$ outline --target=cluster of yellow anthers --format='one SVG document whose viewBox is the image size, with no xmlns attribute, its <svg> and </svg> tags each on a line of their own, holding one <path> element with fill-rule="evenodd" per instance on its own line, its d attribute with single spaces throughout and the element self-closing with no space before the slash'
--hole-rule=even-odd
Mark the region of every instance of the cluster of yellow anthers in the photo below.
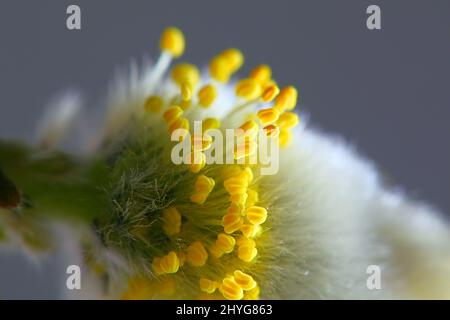
<svg viewBox="0 0 450 320">
<path fill-rule="evenodd" d="M 258 200 L 258 192 L 250 187 L 254 178 L 252 170 L 249 166 L 243 168 L 239 165 L 231 165 L 222 169 L 223 187 L 229 195 L 230 204 L 222 220 L 223 232 L 219 233 L 215 241 L 207 247 L 200 241 L 192 242 L 184 252 L 170 251 L 166 256 L 153 258 L 152 267 L 157 275 L 176 273 L 186 263 L 193 267 L 205 266 L 209 256 L 217 259 L 232 252 L 237 248 L 237 257 L 244 262 L 251 262 L 258 255 L 255 239 L 260 233 L 261 226 L 267 219 L 267 209 L 256 205 Z M 270 66 L 260 65 L 251 71 L 249 77 L 236 82 L 235 93 L 245 103 L 239 107 L 255 103 L 262 103 L 272 106 L 261 110 L 239 127 L 244 131 L 247 138 L 243 146 L 237 146 L 245 152 L 239 152 L 235 148 L 235 159 L 238 155 L 249 156 L 257 150 L 255 138 L 260 126 L 264 129 L 268 136 L 278 136 L 280 145 L 285 147 L 291 140 L 291 130 L 299 121 L 297 115 L 292 112 L 297 102 L 297 91 L 291 85 L 280 90 L 272 78 Z M 201 108 L 209 108 L 218 96 L 217 87 L 228 82 L 230 78 L 241 66 L 244 60 L 242 53 L 236 49 L 227 49 L 212 59 L 209 66 L 210 82 L 198 89 L 200 74 L 196 66 L 185 63 L 178 64 L 172 68 L 171 77 L 179 88 L 179 95 L 168 103 L 162 119 L 167 123 L 169 133 L 180 128 L 190 130 L 189 120 L 184 116 L 184 112 L 196 101 Z M 239 270 L 235 270 L 221 279 L 210 279 L 200 276 L 199 283 L 200 290 L 207 294 L 213 294 L 217 290 L 227 299 L 256 299 L 259 295 L 259 287 L 253 277 Z M 190 170 L 196 175 L 207 165 L 204 152 L 211 146 L 212 140 L 207 134 L 207 130 L 220 128 L 221 124 L 217 118 L 207 118 L 202 120 L 203 136 L 191 136 L 193 144 L 201 147 L 191 152 Z M 160 45 L 164 55 L 169 55 L 173 58 L 182 55 L 185 46 L 183 34 L 177 28 L 168 28 L 162 35 Z M 206 202 L 216 183 L 214 179 L 200 173 L 195 180 L 195 190 L 190 199 L 193 204 L 201 205 Z M 163 210 L 163 230 L 169 237 L 179 233 L 182 225 L 182 215 L 174 205 Z M 167 103 L 162 97 L 154 95 L 146 99 L 145 110 L 152 113 L 159 113 Z"/>
</svg>

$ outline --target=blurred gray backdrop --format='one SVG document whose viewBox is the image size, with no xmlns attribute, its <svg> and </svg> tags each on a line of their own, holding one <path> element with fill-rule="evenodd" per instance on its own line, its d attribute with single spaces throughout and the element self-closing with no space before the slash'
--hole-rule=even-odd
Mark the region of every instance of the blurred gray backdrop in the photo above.
<svg viewBox="0 0 450 320">
<path fill-rule="evenodd" d="M 300 108 L 311 114 L 311 124 L 328 132 L 340 134 L 356 145 L 362 154 L 372 159 L 396 181 L 417 198 L 427 200 L 445 213 L 450 214 L 450 125 L 450 0 L 421 1 L 405 0 L 390 1 L 340 0 L 281 1 L 251 0 L 130 1 L 104 0 L 39 0 L 2 0 L 0 4 L 0 137 L 31 139 L 42 108 L 53 95 L 69 87 L 74 87 L 83 91 L 88 102 L 96 102 L 104 93 L 115 68 L 127 65 L 131 57 L 140 58 L 144 55 L 158 56 L 158 36 L 166 26 L 175 25 L 184 30 L 187 40 L 187 50 L 182 59 L 201 65 L 224 48 L 236 46 L 244 52 L 248 63 L 241 72 L 245 74 L 258 63 L 268 63 L 274 69 L 274 77 L 282 84 L 292 84 L 300 88 Z M 64 276 L 64 270 L 55 267 L 55 258 L 51 258 L 36 270 L 19 255 L 0 255 L 0 298 L 56 298 L 60 279 Z M 66 7 L 71 4 L 79 4 L 82 12 L 82 31 L 69 31 L 66 27 Z M 366 27 L 366 8 L 371 4 L 380 5 L 382 12 L 382 31 L 369 31 Z"/>
</svg>

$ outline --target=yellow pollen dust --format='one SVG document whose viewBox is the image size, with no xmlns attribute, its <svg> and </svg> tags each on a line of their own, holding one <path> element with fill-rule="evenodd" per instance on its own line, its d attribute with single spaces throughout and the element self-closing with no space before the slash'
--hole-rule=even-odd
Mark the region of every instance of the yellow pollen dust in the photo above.
<svg viewBox="0 0 450 320">
<path fill-rule="evenodd" d="M 160 40 L 160 48 L 162 52 L 167 52 L 174 57 L 179 57 L 184 53 L 185 45 L 185 41 L 183 33 L 177 28 L 173 27 L 168 27 L 162 34 Z"/>
</svg>

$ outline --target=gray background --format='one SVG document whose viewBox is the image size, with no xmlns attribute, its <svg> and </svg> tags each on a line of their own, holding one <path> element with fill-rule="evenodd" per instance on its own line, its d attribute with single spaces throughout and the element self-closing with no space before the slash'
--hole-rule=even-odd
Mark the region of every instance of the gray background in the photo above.
<svg viewBox="0 0 450 320">
<path fill-rule="evenodd" d="M 167 1 L 48 1 L 1 0 L 0 6 L 0 136 L 29 139 L 34 131 L 34 126 L 44 105 L 52 95 L 70 86 L 85 91 L 88 101 L 96 101 L 104 92 L 115 67 L 126 65 L 131 57 L 140 58 L 144 55 L 157 55 L 159 34 L 165 26 L 176 25 L 184 31 L 187 39 L 187 49 L 183 59 L 201 65 L 222 49 L 235 45 L 244 52 L 248 63 L 241 74 L 260 62 L 272 65 L 275 78 L 282 84 L 293 84 L 299 88 L 301 97 L 300 107 L 310 113 L 312 124 L 329 132 L 341 134 L 356 145 L 363 154 L 375 160 L 391 177 L 419 199 L 426 199 L 444 212 L 450 213 L 450 152 L 448 142 L 450 135 L 449 117 L 450 113 L 449 81 L 450 73 L 450 0 L 418 1 L 319 1 L 213 0 Z M 48 261 L 37 272 L 16 255 L 0 256 L 0 297 L 24 298 L 56 298 L 56 284 L 45 280 L 63 277 L 61 270 L 55 270 L 53 258 Z M 68 31 L 65 25 L 66 9 L 69 4 L 79 4 L 82 11 L 82 31 Z M 365 10 L 369 4 L 379 4 L 382 10 L 382 31 L 367 31 Z"/>
</svg>

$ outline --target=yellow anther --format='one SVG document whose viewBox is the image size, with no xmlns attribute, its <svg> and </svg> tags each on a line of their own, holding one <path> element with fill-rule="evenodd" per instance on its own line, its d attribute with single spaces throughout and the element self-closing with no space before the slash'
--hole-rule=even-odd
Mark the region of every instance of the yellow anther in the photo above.
<svg viewBox="0 0 450 320">
<path fill-rule="evenodd" d="M 212 137 L 210 135 L 206 134 L 200 135 L 202 134 L 193 134 L 191 138 L 191 144 L 193 149 L 199 151 L 203 151 L 209 149 L 213 141 Z"/>
<path fill-rule="evenodd" d="M 204 86 L 199 90 L 198 95 L 199 103 L 202 107 L 206 108 L 210 107 L 215 100 L 217 96 L 217 91 L 215 86 L 211 84 L 209 84 Z"/>
<path fill-rule="evenodd" d="M 158 275 L 163 274 L 164 272 L 161 267 L 161 257 L 155 257 L 152 262 L 152 268 L 154 272 Z"/>
<path fill-rule="evenodd" d="M 220 248 L 219 249 L 215 243 L 211 244 L 208 249 L 210 254 L 210 255 L 217 259 L 221 257 L 224 253 Z"/>
<path fill-rule="evenodd" d="M 178 210 L 174 207 L 169 207 L 165 209 L 164 208 L 162 217 L 163 221 L 163 229 L 167 236 L 172 236 L 179 233 L 180 232 L 181 224 L 181 215 Z"/>
<path fill-rule="evenodd" d="M 257 225 L 261 224 L 265 222 L 267 218 L 267 211 L 265 208 L 257 206 L 252 206 L 248 208 L 247 208 L 246 212 L 247 218 L 249 222 L 255 225 Z"/>
<path fill-rule="evenodd" d="M 177 28 L 173 27 L 168 27 L 162 34 L 160 40 L 160 49 L 171 54 L 172 56 L 177 57 L 181 56 L 183 54 L 185 47 L 185 41 L 183 33 Z"/>
<path fill-rule="evenodd" d="M 191 203 L 192 202 L 200 205 L 203 204 L 204 204 L 207 199 L 209 195 L 208 193 L 194 193 L 194 194 L 190 196 Z"/>
<path fill-rule="evenodd" d="M 232 203 L 244 206 L 246 203 L 248 196 L 247 192 L 242 194 L 235 194 L 230 196 L 230 200 Z"/>
<path fill-rule="evenodd" d="M 195 188 L 196 192 L 201 193 L 210 193 L 214 187 L 215 186 L 215 182 L 214 179 L 211 178 L 204 175 L 201 175 L 197 177 L 195 184 Z"/>
<path fill-rule="evenodd" d="M 264 131 L 268 137 L 275 137 L 279 135 L 279 127 L 277 125 L 271 124 L 264 127 Z"/>
<path fill-rule="evenodd" d="M 253 155 L 257 150 L 258 145 L 256 141 L 252 140 L 247 140 L 243 143 L 239 143 L 236 147 L 235 150 L 235 159 L 239 159 L 247 157 Z"/>
<path fill-rule="evenodd" d="M 228 208 L 227 209 L 227 214 L 234 215 L 243 215 L 243 206 L 238 204 L 239 203 L 231 203 L 230 207 Z"/>
<path fill-rule="evenodd" d="M 177 83 L 180 87 L 184 84 L 189 85 L 193 90 L 198 83 L 200 79 L 200 74 L 198 68 L 194 65 L 186 63 L 182 63 L 173 67 L 172 72 L 172 78 L 176 84 Z"/>
<path fill-rule="evenodd" d="M 256 236 L 259 232 L 261 229 L 262 228 L 258 225 L 248 224 L 243 224 L 240 229 L 243 235 L 248 238 L 252 238 Z"/>
<path fill-rule="evenodd" d="M 276 97 L 274 107 L 275 108 L 282 112 L 286 110 L 290 110 L 294 109 L 297 103 L 298 93 L 296 89 L 292 86 L 289 86 L 282 89 L 281 90 L 278 96 Z"/>
<path fill-rule="evenodd" d="M 279 93 L 280 92 L 279 87 L 275 84 L 271 84 L 264 88 L 264 89 L 261 97 L 264 102 L 269 102 L 273 100 Z"/>
<path fill-rule="evenodd" d="M 260 294 L 260 290 L 259 286 L 256 286 L 255 288 L 247 292 L 245 292 L 243 299 L 246 300 L 259 300 Z"/>
<path fill-rule="evenodd" d="M 241 216 L 239 215 L 231 214 L 227 214 L 223 217 L 222 221 L 222 225 L 223 223 L 225 233 L 230 234 L 240 229 L 243 224 L 243 220 Z"/>
<path fill-rule="evenodd" d="M 219 128 L 221 124 L 219 120 L 216 118 L 206 118 L 202 123 L 202 128 L 204 132 L 205 132 L 210 129 L 215 129 Z"/>
<path fill-rule="evenodd" d="M 171 133 L 177 129 L 183 129 L 185 130 L 183 138 L 184 138 L 184 136 L 188 134 L 189 128 L 189 121 L 185 118 L 178 118 L 171 123 L 168 129 L 169 133 Z"/>
<path fill-rule="evenodd" d="M 282 129 L 280 130 L 279 139 L 279 143 L 281 147 L 285 147 L 289 146 L 292 140 L 292 133 L 290 130 L 286 129 Z"/>
<path fill-rule="evenodd" d="M 208 257 L 208 254 L 204 246 L 201 241 L 197 241 L 193 243 L 188 247 L 187 252 L 186 260 L 190 265 L 195 267 L 199 267 L 203 266 L 206 262 Z"/>
<path fill-rule="evenodd" d="M 224 167 L 221 171 L 221 175 L 224 180 L 225 180 L 232 177 L 240 175 L 242 172 L 241 168 L 237 165 L 232 165 Z"/>
<path fill-rule="evenodd" d="M 160 267 L 163 272 L 168 274 L 172 273 L 176 273 L 178 270 L 180 265 L 178 256 L 177 255 L 174 251 L 170 251 L 167 255 L 162 257 L 159 263 Z"/>
<path fill-rule="evenodd" d="M 258 202 L 259 200 L 259 195 L 257 191 L 250 189 L 248 189 L 247 192 L 248 196 L 246 204 L 248 205 L 246 206 L 252 206 Z"/>
<path fill-rule="evenodd" d="M 219 290 L 226 299 L 231 300 L 239 300 L 243 298 L 243 290 L 240 286 L 240 285 L 236 283 L 234 277 L 227 277 L 223 279 L 222 283 L 219 288 Z"/>
<path fill-rule="evenodd" d="M 210 62 L 209 67 L 209 71 L 212 78 L 219 82 L 224 83 L 228 82 L 230 77 L 232 73 L 232 71 L 228 62 L 227 59 L 219 55 L 219 56 L 214 57 Z"/>
<path fill-rule="evenodd" d="M 183 110 L 178 106 L 173 106 L 169 108 L 163 113 L 163 117 L 165 121 L 168 125 L 171 125 L 173 123 L 183 115 Z"/>
<path fill-rule="evenodd" d="M 262 109 L 258 111 L 257 115 L 259 119 L 263 125 L 268 124 L 275 121 L 279 118 L 280 113 L 278 109 L 274 108 L 269 108 L 265 109 Z"/>
<path fill-rule="evenodd" d="M 246 262 L 250 262 L 251 261 L 256 257 L 257 253 L 256 245 L 254 241 L 251 239 L 241 239 L 238 243 L 238 257 L 242 260 Z"/>
<path fill-rule="evenodd" d="M 206 157 L 204 153 L 200 151 L 192 151 L 190 155 L 190 168 L 191 172 L 196 173 L 197 173 L 205 167 L 206 163 Z"/>
<path fill-rule="evenodd" d="M 239 81 L 236 85 L 236 95 L 239 97 L 245 98 L 247 100 L 252 100 L 257 98 L 261 96 L 262 91 L 260 83 L 259 83 L 255 80 L 251 78 L 246 78 L 248 79 L 243 79 Z"/>
<path fill-rule="evenodd" d="M 255 121 L 251 120 L 247 121 L 240 126 L 237 131 L 237 135 L 239 136 L 243 134 L 246 137 L 250 137 L 248 138 L 253 139 L 257 135 L 259 127 L 257 123 Z"/>
<path fill-rule="evenodd" d="M 216 291 L 216 290 L 220 285 L 218 282 L 211 280 L 202 277 L 201 279 L 200 277 L 199 283 L 201 291 L 205 292 L 209 294 L 210 294 Z"/>
<path fill-rule="evenodd" d="M 299 119 L 298 115 L 292 112 L 285 112 L 281 114 L 277 121 L 277 124 L 284 129 L 288 129 L 294 127 L 299 123 Z"/>
<path fill-rule="evenodd" d="M 159 96 L 154 95 L 147 98 L 147 99 L 145 102 L 144 108 L 146 112 L 156 113 L 160 111 L 164 105 L 164 100 Z"/>
<path fill-rule="evenodd" d="M 247 192 L 248 182 L 246 175 L 244 175 L 240 174 L 239 176 L 235 176 L 227 179 L 224 182 L 224 186 L 228 193 L 232 195 L 237 194 L 242 194 Z"/>
<path fill-rule="evenodd" d="M 254 177 L 252 170 L 250 167 L 245 167 L 244 172 L 247 177 L 248 184 L 249 183 L 251 183 L 253 181 Z"/>
<path fill-rule="evenodd" d="M 233 237 L 223 233 L 220 233 L 217 237 L 215 244 L 218 249 L 224 253 L 231 253 L 233 250 L 236 242 L 234 238 Z"/>
<path fill-rule="evenodd" d="M 270 80 L 272 75 L 272 71 L 270 67 L 268 65 L 262 64 L 253 69 L 250 74 L 250 78 L 254 79 L 262 85 L 266 84 Z"/>
<path fill-rule="evenodd" d="M 180 85 L 181 95 L 183 101 L 190 101 L 192 97 L 192 89 L 191 85 L 185 82 Z"/>
<path fill-rule="evenodd" d="M 253 277 L 239 270 L 235 270 L 234 273 L 234 279 L 235 281 L 243 290 L 248 291 L 254 289 L 257 285 L 256 281 L 253 278 Z"/>
<path fill-rule="evenodd" d="M 239 69 L 242 65 L 244 62 L 244 57 L 241 51 L 235 48 L 230 48 L 225 50 L 219 55 L 224 58 L 225 58 L 227 62 L 229 67 L 233 73 Z"/>
<path fill-rule="evenodd" d="M 192 101 L 190 100 L 181 100 L 183 101 L 179 102 L 179 105 L 182 110 L 186 110 L 190 108 L 192 103 Z"/>
</svg>

